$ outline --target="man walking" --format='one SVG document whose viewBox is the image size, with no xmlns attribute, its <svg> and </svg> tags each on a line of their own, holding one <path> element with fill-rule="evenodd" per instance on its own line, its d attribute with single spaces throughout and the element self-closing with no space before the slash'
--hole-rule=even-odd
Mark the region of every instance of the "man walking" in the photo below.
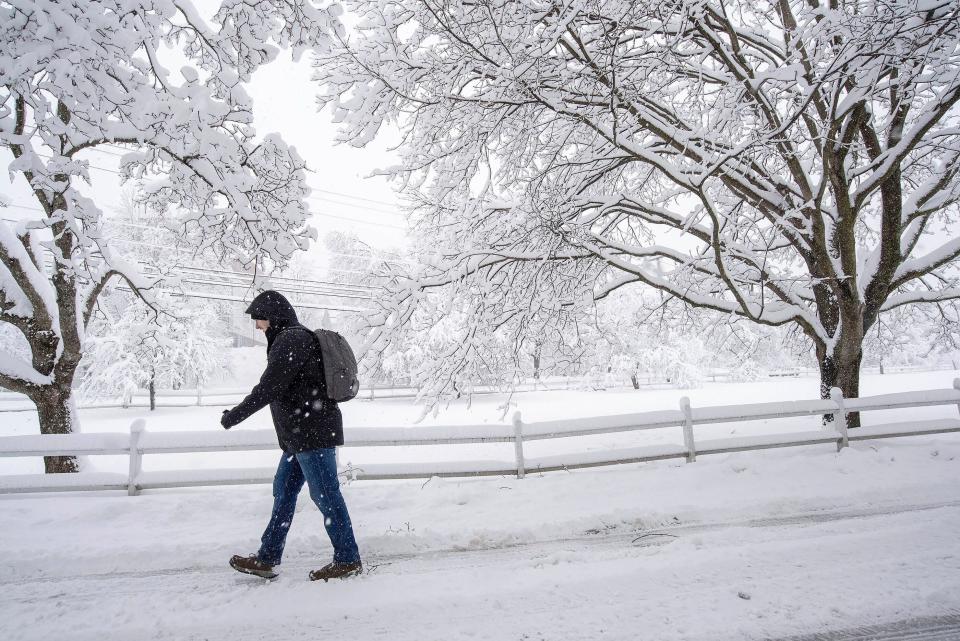
<svg viewBox="0 0 960 641">
<path fill-rule="evenodd" d="M 274 508 L 258 553 L 246 557 L 237 555 L 230 558 L 230 565 L 239 572 L 270 578 L 277 576 L 276 566 L 280 565 L 286 538 L 294 515 L 298 494 L 306 481 L 312 499 L 323 515 L 325 527 L 334 550 L 333 561 L 321 569 L 310 572 L 310 580 L 325 580 L 361 574 L 362 565 L 349 514 L 339 486 L 336 464 L 336 447 L 343 444 L 342 416 L 337 403 L 327 398 L 320 347 L 312 331 L 301 325 L 291 304 L 279 292 L 268 290 L 257 296 L 246 310 L 267 339 L 268 364 L 259 382 L 239 405 L 223 412 L 221 423 L 227 430 L 269 404 L 280 447 L 283 451 L 273 483 Z"/>
</svg>

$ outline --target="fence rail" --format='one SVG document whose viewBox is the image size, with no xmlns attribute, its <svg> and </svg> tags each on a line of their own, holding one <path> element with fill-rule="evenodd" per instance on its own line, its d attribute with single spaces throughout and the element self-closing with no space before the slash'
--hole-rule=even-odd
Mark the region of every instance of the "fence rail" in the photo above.
<svg viewBox="0 0 960 641">
<path fill-rule="evenodd" d="M 221 389 L 199 390 L 193 388 L 177 390 L 161 390 L 155 397 L 156 407 L 170 407 L 221 406 L 225 407 L 235 405 L 249 393 L 250 389 Z M 78 409 L 96 409 L 137 408 L 149 407 L 149 395 L 144 392 L 137 392 L 128 400 L 93 400 L 77 403 Z M 362 387 L 357 397 L 368 400 L 390 398 L 415 398 L 419 390 L 410 387 L 380 388 Z M 26 396 L 10 392 L 0 392 L 0 413 L 15 412 L 35 412 L 36 407 Z"/>
<path fill-rule="evenodd" d="M 545 472 L 669 459 L 684 459 L 692 463 L 701 455 L 833 443 L 841 450 L 851 441 L 960 432 L 960 416 L 870 425 L 848 434 L 846 416 L 850 413 L 933 406 L 954 405 L 960 410 L 960 379 L 954 379 L 953 388 L 845 399 L 835 387 L 830 399 L 822 399 L 693 408 L 685 396 L 677 409 L 557 421 L 525 422 L 518 411 L 509 424 L 365 428 L 346 432 L 345 448 L 513 443 L 514 460 L 472 460 L 422 463 L 373 464 L 342 470 L 352 480 L 371 480 L 501 475 L 515 475 L 522 479 L 528 471 Z M 216 469 L 143 472 L 142 457 L 153 454 L 276 450 L 276 438 L 273 430 L 147 432 L 144 419 L 136 419 L 127 433 L 94 433 L 0 437 L 0 457 L 33 457 L 63 455 L 128 455 L 128 474 L 92 473 L 0 476 L 0 493 L 14 493 L 82 490 L 125 490 L 132 496 L 145 489 L 272 482 L 273 468 Z M 678 429 L 678 443 L 534 457 L 524 455 L 524 442 L 653 429 Z M 836 419 L 816 429 L 800 432 L 708 439 L 696 438 L 696 426 L 830 414 Z"/>
</svg>

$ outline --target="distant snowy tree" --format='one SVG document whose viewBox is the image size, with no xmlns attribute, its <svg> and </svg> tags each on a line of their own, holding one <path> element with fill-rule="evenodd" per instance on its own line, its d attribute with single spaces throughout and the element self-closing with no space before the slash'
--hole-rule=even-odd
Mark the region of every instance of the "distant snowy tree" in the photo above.
<svg viewBox="0 0 960 641">
<path fill-rule="evenodd" d="M 679 340 L 662 340 L 650 343 L 647 349 L 639 354 L 641 366 L 645 371 L 656 372 L 667 379 L 668 384 L 681 388 L 694 388 L 702 386 L 705 354 L 702 343 L 697 338 L 686 338 Z"/>
<path fill-rule="evenodd" d="M 226 366 L 225 349 L 229 342 L 217 311 L 205 301 L 179 298 L 171 300 L 169 295 L 160 294 L 155 301 L 158 308 L 169 311 L 160 314 L 120 291 L 111 296 L 110 304 L 100 305 L 98 316 L 89 324 L 84 356 L 81 362 L 80 392 L 83 396 L 96 398 L 121 396 L 127 400 L 139 389 L 148 389 L 151 410 L 155 409 L 155 393 L 158 388 L 173 389 L 189 384 L 203 385 L 222 376 Z"/>
<path fill-rule="evenodd" d="M 610 306 L 605 305 L 591 328 L 597 335 L 588 339 L 591 349 L 586 351 L 583 360 L 597 362 L 596 369 L 616 376 L 616 385 L 629 381 L 638 389 L 640 377 L 682 388 L 694 388 L 702 385 L 706 368 L 711 359 L 711 352 L 706 349 L 696 326 L 675 318 L 652 319 L 647 309 L 650 302 L 621 290 L 611 295 Z"/>
<path fill-rule="evenodd" d="M 499 382 L 516 374 L 515 361 L 511 358 L 509 343 L 502 335 L 495 332 L 488 335 L 488 340 L 494 345 L 484 353 L 486 358 L 458 361 L 458 346 L 478 330 L 468 311 L 442 313 L 432 318 L 422 316 L 407 325 L 403 334 L 371 363 L 368 355 L 368 366 L 373 365 L 370 374 L 386 381 L 407 380 L 423 385 L 422 393 L 429 395 L 441 387 L 449 389 L 452 396 L 469 395 L 476 386 Z"/>
<path fill-rule="evenodd" d="M 697 386 L 715 373 L 731 380 L 744 381 L 755 380 L 767 372 L 793 369 L 800 363 L 792 351 L 800 347 L 784 328 L 764 326 L 737 319 L 718 319 L 716 312 L 683 306 L 679 301 L 648 291 L 643 295 L 635 288 L 625 288 L 612 293 L 598 305 L 594 321 L 584 325 L 584 341 L 589 347 L 582 356 L 582 361 L 606 364 L 607 371 L 620 379 L 615 384 L 623 384 L 628 380 L 638 389 L 642 380 L 656 381 L 689 387 Z M 668 363 L 669 358 L 675 358 L 675 366 Z"/>
<path fill-rule="evenodd" d="M 820 368 L 822 395 L 838 385 L 848 397 L 858 395 L 863 336 L 884 312 L 908 305 L 960 298 L 957 267 L 960 239 L 954 232 L 960 196 L 960 4 L 957 0 L 776 0 L 604 0 L 570 3 L 415 0 L 346 1 L 359 18 L 356 36 L 316 59 L 316 79 L 345 141 L 362 146 L 389 123 L 400 127 L 402 164 L 393 173 L 421 203 L 413 218 L 424 266 L 396 291 L 379 322 L 383 337 L 409 321 L 418 306 L 434 304 L 422 293 L 445 288 L 458 292 L 486 291 L 478 322 L 487 325 L 508 314 L 548 317 L 560 309 L 584 310 L 623 286 L 646 286 L 695 306 L 769 326 L 795 325 L 814 346 Z M 463 341 L 462 353 L 478 354 L 471 339 Z"/>
<path fill-rule="evenodd" d="M 400 257 L 394 253 L 375 248 L 364 242 L 357 234 L 338 231 L 332 231 L 323 236 L 323 243 L 328 254 L 327 271 L 330 279 L 336 282 L 351 285 L 370 285 L 371 281 L 389 274 L 388 266 L 399 263 Z"/>
<path fill-rule="evenodd" d="M 960 350 L 960 304 L 951 304 L 941 303 L 932 308 L 928 306 L 907 309 L 921 310 L 929 320 L 926 333 L 927 340 L 930 347 L 927 354 L 935 354 L 944 359 L 944 362 L 950 362 L 954 369 L 958 369 L 958 358 L 957 354 Z"/>
<path fill-rule="evenodd" d="M 919 365 L 936 360 L 939 355 L 952 353 L 959 348 L 958 331 L 960 325 L 957 305 L 942 303 L 936 306 L 900 308 L 880 318 L 865 336 L 864 347 L 864 362 L 872 366 L 878 366 L 882 371 L 885 366 L 908 365 Z"/>
<path fill-rule="evenodd" d="M 18 328 L 31 348 L 30 360 L 19 359 L 0 345 L 0 386 L 26 394 L 37 406 L 42 434 L 72 432 L 78 427 L 70 388 L 83 353 L 85 334 L 96 300 L 111 279 L 120 279 L 146 300 L 155 281 L 118 256 L 105 233 L 103 216 L 96 204 L 78 191 L 77 182 L 91 182 L 85 152 L 110 144 L 128 150 L 119 161 L 124 178 L 146 181 L 145 201 L 157 211 L 180 210 L 180 230 L 201 248 L 252 267 L 264 259 L 281 264 L 295 251 L 306 247 L 309 235 L 303 161 L 275 134 L 258 140 L 252 127 L 251 102 L 243 87 L 255 70 L 276 57 L 280 47 L 323 50 L 339 26 L 336 9 L 325 10 L 308 0 L 224 0 L 209 23 L 188 0 L 107 0 L 96 2 L 64 2 L 57 0 L 3 0 L 0 4 L 0 143 L 12 157 L 6 168 L 13 178 L 28 184 L 45 215 L 13 225 L 0 222 L 0 321 Z M 47 472 L 76 471 L 74 457 L 46 457 Z"/>
</svg>

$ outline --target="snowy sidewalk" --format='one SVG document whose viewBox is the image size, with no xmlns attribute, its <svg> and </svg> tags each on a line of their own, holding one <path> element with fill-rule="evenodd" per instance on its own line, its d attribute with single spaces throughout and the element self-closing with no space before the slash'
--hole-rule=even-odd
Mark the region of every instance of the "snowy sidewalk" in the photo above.
<svg viewBox="0 0 960 641">
<path fill-rule="evenodd" d="M 578 537 L 486 549 L 432 551 L 368 557 L 368 574 L 357 580 L 312 585 L 304 577 L 314 563 L 302 558 L 285 563 L 282 578 L 270 583 L 235 574 L 223 564 L 106 572 L 68 572 L 0 581 L 0 604 L 14 639 L 140 639 L 261 641 L 274 638 L 305 639 L 337 634 L 356 639 L 424 640 L 435 639 L 674 639 L 703 640 L 783 637 L 782 632 L 839 627 L 850 621 L 900 620 L 919 609 L 932 617 L 958 605 L 960 566 L 954 535 L 960 525 L 960 504 L 949 502 L 882 509 L 809 513 L 731 523 L 668 525 L 650 532 L 590 532 Z M 947 639 L 951 629 L 932 625 L 922 629 L 942 636 L 903 636 L 911 630 L 896 622 L 892 626 L 859 628 L 902 636 L 849 636 L 852 632 L 795 637 L 796 641 L 864 639 Z"/>
</svg>

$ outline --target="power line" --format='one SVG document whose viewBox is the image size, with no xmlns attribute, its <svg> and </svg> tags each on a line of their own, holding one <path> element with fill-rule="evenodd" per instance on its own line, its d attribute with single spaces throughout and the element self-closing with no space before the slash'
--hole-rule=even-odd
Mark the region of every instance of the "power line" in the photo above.
<svg viewBox="0 0 960 641">
<path fill-rule="evenodd" d="M 235 296 L 211 294 L 210 293 L 187 291 L 181 291 L 159 287 L 159 291 L 164 291 L 174 296 L 205 299 L 211 300 L 230 301 L 248 303 L 247 299 Z M 322 310 L 356 312 L 360 313 L 365 312 L 370 312 L 369 308 L 352 307 L 332 305 L 320 305 L 296 301 L 296 307 Z M 124 291 L 131 292 L 131 288 L 121 285 L 115 288 Z"/>
<path fill-rule="evenodd" d="M 300 286 L 307 286 L 332 287 L 355 292 L 363 290 L 377 291 L 377 287 L 368 285 L 339 283 L 331 281 L 282 276 L 265 275 L 261 278 L 275 282 L 285 282 Z M 185 272 L 193 271 L 201 274 L 215 274 L 221 277 L 243 279 L 244 282 L 233 286 L 247 286 L 246 279 L 251 279 L 255 276 L 249 273 L 205 267 L 187 266 L 175 266 L 173 269 Z"/>
<path fill-rule="evenodd" d="M 371 299 L 378 290 L 377 286 L 348 283 L 341 283 L 327 280 L 311 279 L 274 275 L 258 275 L 262 281 L 276 284 L 278 288 L 309 295 L 327 296 L 351 298 Z M 179 274 L 188 277 L 179 279 L 186 282 L 234 288 L 248 288 L 254 284 L 255 275 L 250 273 L 186 265 L 173 265 L 170 269 L 173 276 Z M 135 260 L 144 268 L 144 274 L 153 276 L 162 275 L 156 267 L 142 260 Z M 48 270 L 53 268 L 52 252 L 44 248 L 45 266 Z M 196 278 L 206 276 L 215 280 L 200 280 Z"/>
<path fill-rule="evenodd" d="M 108 239 L 112 243 L 141 246 L 143 247 L 157 249 L 168 249 L 187 254 L 192 253 L 191 248 L 186 246 L 164 245 L 133 240 L 115 236 Z M 402 261 L 361 254 L 352 254 L 340 252 L 327 252 L 329 256 L 363 259 L 369 261 L 395 265 L 402 265 Z M 338 268 L 337 271 L 345 271 Z M 367 273 L 365 272 L 354 272 L 357 273 Z"/>
<path fill-rule="evenodd" d="M 131 150 L 119 144 L 115 143 L 104 143 L 91 149 L 101 150 L 106 147 L 108 147 L 119 150 L 124 152 L 128 152 Z"/>
<path fill-rule="evenodd" d="M 32 211 L 38 211 L 36 212 L 47 213 L 42 208 L 33 206 L 27 206 L 15 204 L 9 204 L 4 207 L 10 208 L 14 208 Z M 12 222 L 20 222 L 18 221 L 9 221 Z M 8 220 L 7 218 L 3 220 Z"/>
<path fill-rule="evenodd" d="M 356 290 L 365 289 L 373 291 L 379 289 L 374 286 L 337 283 L 331 281 L 317 280 L 280 276 L 273 276 L 267 275 L 262 278 L 273 281 L 284 281 L 298 284 L 303 283 L 325 286 L 330 286 Z M 220 274 L 226 276 L 232 276 L 240 278 L 252 278 L 254 274 L 211 268 L 187 266 L 178 266 L 174 268 L 186 271 L 199 271 L 197 272 Z"/>
<path fill-rule="evenodd" d="M 195 253 L 188 246 L 180 247 L 173 245 L 160 245 L 118 237 L 106 239 L 115 244 L 137 246 L 152 249 L 162 249 L 175 251 L 178 256 L 191 256 Z M 372 262 L 398 266 L 405 264 L 398 261 L 379 258 L 372 256 L 334 252 L 330 252 L 329 256 L 344 258 L 350 258 L 365 259 Z M 368 277 L 372 275 L 370 271 L 364 271 L 332 267 L 331 271 L 340 274 L 356 274 Z M 6 222 L 17 222 L 7 219 L 2 219 Z M 276 279 L 278 276 L 270 276 L 266 278 Z M 357 287 L 370 287 L 358 284 Z M 349 285 L 349 283 L 336 283 L 344 285 Z"/>
<path fill-rule="evenodd" d="M 87 164 L 88 168 L 98 170 L 115 174 L 121 176 L 125 175 L 122 172 L 114 169 L 102 167 L 88 162 Z M 41 158 L 48 159 L 52 160 L 55 157 L 38 153 L 36 155 Z"/>
<path fill-rule="evenodd" d="M 350 199 L 368 202 L 392 207 L 396 207 L 397 203 L 392 203 L 385 201 L 367 198 L 366 197 L 356 196 L 340 192 L 314 187 L 310 186 L 312 190 Z"/>
<path fill-rule="evenodd" d="M 408 227 L 393 224 L 375 221 L 368 221 L 342 216 L 319 212 L 313 212 L 317 215 L 323 216 L 325 217 L 339 219 L 355 222 L 362 224 L 371 225 L 381 227 L 387 227 L 406 231 Z"/>
<path fill-rule="evenodd" d="M 355 200 L 387 207 L 394 211 L 397 207 L 397 203 L 365 197 L 308 185 L 312 191 L 329 194 L 350 200 Z M 100 153 L 113 157 L 121 158 L 132 151 L 129 149 L 113 143 L 106 143 L 89 149 L 89 151 Z M 89 167 L 121 175 L 123 173 L 114 169 L 103 167 L 88 162 Z M 336 203 L 336 201 L 330 201 L 344 206 L 359 207 L 358 205 L 352 205 L 344 203 Z M 52 160 L 52 156 L 47 156 L 39 154 L 42 157 Z M 124 153 L 109 151 L 108 147 Z M 313 197 L 319 199 L 323 197 Z"/>
<path fill-rule="evenodd" d="M 355 286 L 343 284 L 297 279 L 268 277 L 266 280 L 270 281 L 276 289 L 300 296 L 312 296 L 371 301 L 375 299 L 375 288 L 361 285 Z M 182 268 L 176 267 L 171 270 L 182 275 L 172 274 L 178 281 L 196 285 L 249 290 L 254 284 L 252 280 L 240 282 L 218 278 L 217 270 L 209 270 L 201 268 Z M 187 295 L 205 294 L 212 298 L 241 301 L 246 299 L 218 295 L 208 292 L 198 292 L 171 288 L 161 279 L 156 288 L 160 291 L 176 293 L 182 291 Z M 212 274 L 213 280 L 206 280 L 182 273 L 189 270 L 201 273 L 199 275 Z M 360 311 L 355 308 L 346 308 L 334 306 L 315 306 L 320 309 L 342 309 L 346 311 Z M 152 270 L 144 270 L 146 276 L 161 276 Z M 113 287 L 127 291 L 131 290 L 121 284 Z M 52 265 L 48 261 L 47 268 Z"/>
<path fill-rule="evenodd" d="M 117 149 L 123 149 L 122 147 L 110 145 L 99 145 L 94 147 L 89 148 L 89 151 L 100 153 L 111 156 L 121 158 L 127 154 L 131 152 L 131 150 L 124 150 L 125 153 L 120 153 L 109 151 L 103 147 L 109 146 L 113 146 Z"/>
<path fill-rule="evenodd" d="M 393 207 L 397 203 L 359 196 L 318 187 L 311 186 L 312 190 L 326 193 L 342 197 L 374 203 Z M 114 143 L 107 143 L 91 148 L 92 151 L 99 151 L 106 154 L 117 157 L 121 157 L 132 150 Z M 125 153 L 119 153 L 107 151 L 106 146 Z"/>
<path fill-rule="evenodd" d="M 345 220 L 362 224 L 388 227 L 406 230 L 406 227 L 383 222 L 369 221 L 343 216 L 321 212 L 312 212 L 313 214 L 331 218 Z M 368 202 L 395 208 L 395 204 L 333 191 L 311 187 L 311 190 L 327 193 L 350 199 Z M 364 206 L 338 202 L 318 196 L 305 196 L 306 200 L 326 201 L 336 205 L 364 209 Z M 103 167 L 90 162 L 86 164 L 90 168 L 114 174 L 120 176 L 124 176 L 123 172 L 110 168 Z M 389 215 L 400 216 L 396 211 L 380 211 Z M 37 156 L 47 159 L 53 159 L 53 156 L 38 153 Z M 103 153 L 118 157 L 122 155 L 113 153 L 103 150 L 99 150 Z"/>
<path fill-rule="evenodd" d="M 116 236 L 105 239 L 115 243 L 139 246 L 156 249 L 165 249 L 185 253 L 192 253 L 192 247 L 163 244 L 159 244 L 130 239 Z M 404 264 L 404 262 L 397 258 L 382 257 L 370 254 L 353 254 L 344 252 L 326 251 L 326 255 L 347 258 L 353 258 L 382 263 L 396 265 Z M 173 234 L 177 232 L 166 227 L 142 225 L 105 218 L 107 226 L 118 226 L 157 231 L 165 231 Z M 44 213 L 42 209 L 34 207 L 26 207 L 15 205 L 10 206 Z M 1 218 L 5 222 L 16 224 L 24 221 L 5 218 Z M 336 269 L 336 271 L 346 273 L 367 273 L 363 272 Z"/>
<path fill-rule="evenodd" d="M 400 259 L 390 258 L 367 254 L 353 254 L 344 252 L 326 251 L 326 255 L 347 258 L 355 258 L 364 260 L 389 264 L 399 265 L 404 263 Z M 158 249 L 170 249 L 187 252 L 191 251 L 189 247 L 181 247 L 174 245 L 162 245 L 140 241 L 131 240 L 120 237 L 111 237 L 110 241 L 125 244 L 133 244 L 146 247 Z M 165 229 L 163 228 L 155 228 L 145 227 L 148 229 Z"/>
<path fill-rule="evenodd" d="M 402 214 L 398 213 L 395 209 L 388 209 L 377 206 L 373 206 L 362 203 L 357 203 L 343 202 L 323 196 L 317 196 L 309 195 L 304 198 L 309 201 L 357 209 L 367 212 L 390 215 L 396 217 L 402 217 Z"/>
<path fill-rule="evenodd" d="M 371 292 L 362 293 L 358 292 L 342 291 L 327 291 L 292 285 L 285 283 L 279 283 L 276 288 L 303 295 L 324 296 L 335 298 L 341 298 L 363 300 L 374 300 Z M 240 288 L 249 288 L 253 283 L 237 283 L 221 280 L 210 280 L 197 278 L 193 278 L 178 276 L 177 281 L 185 283 L 190 283 L 196 285 L 205 285 L 221 287 Z"/>
<path fill-rule="evenodd" d="M 340 219 L 361 224 L 382 227 L 387 227 L 407 231 L 407 226 L 397 225 L 380 221 L 372 221 L 326 213 L 318 211 L 310 211 L 311 215 L 315 215 L 328 218 Z M 42 208 L 11 204 L 6 206 L 9 207 L 32 211 L 36 211 L 42 213 L 46 213 Z"/>
</svg>

